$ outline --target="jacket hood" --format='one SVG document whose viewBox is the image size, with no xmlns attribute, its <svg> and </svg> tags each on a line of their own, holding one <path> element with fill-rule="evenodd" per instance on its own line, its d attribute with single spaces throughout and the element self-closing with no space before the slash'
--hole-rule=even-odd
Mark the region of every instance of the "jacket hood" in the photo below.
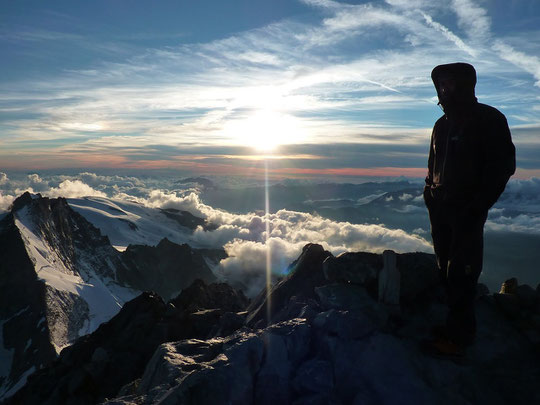
<svg viewBox="0 0 540 405">
<path fill-rule="evenodd" d="M 431 77 L 435 86 L 440 101 L 441 101 L 441 97 L 439 89 L 439 79 L 442 77 L 452 77 L 456 82 L 455 98 L 457 102 L 464 103 L 475 102 L 476 100 L 475 94 L 476 76 L 476 72 L 473 66 L 467 63 L 452 63 L 450 64 L 445 64 L 436 66 L 431 73 Z"/>
</svg>

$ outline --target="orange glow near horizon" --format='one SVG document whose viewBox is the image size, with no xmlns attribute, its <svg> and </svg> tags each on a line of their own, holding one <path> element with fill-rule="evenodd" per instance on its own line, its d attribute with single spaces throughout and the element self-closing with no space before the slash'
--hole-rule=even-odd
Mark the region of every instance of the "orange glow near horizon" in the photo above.
<svg viewBox="0 0 540 405">
<path fill-rule="evenodd" d="M 54 158 L 45 154 L 40 155 L 20 154 L 0 156 L 2 164 L 1 170 L 20 170 L 79 169 L 83 170 L 100 169 L 169 170 L 184 170 L 205 175 L 216 175 L 266 178 L 265 175 L 274 180 L 287 177 L 301 179 L 307 179 L 317 177 L 397 177 L 402 176 L 416 178 L 424 178 L 427 172 L 426 167 L 382 167 L 360 168 L 351 167 L 335 168 L 274 167 L 265 172 L 263 162 L 268 161 L 305 160 L 303 161 L 323 160 L 320 156 L 307 154 L 287 155 L 282 154 L 224 155 L 202 155 L 180 156 L 157 160 L 135 160 L 127 156 L 121 156 L 109 154 L 91 154 L 75 153 L 57 154 Z M 540 176 L 540 169 L 528 169 L 518 168 L 512 178 L 524 180 Z M 210 159 L 224 159 L 222 163 L 211 162 Z"/>
</svg>

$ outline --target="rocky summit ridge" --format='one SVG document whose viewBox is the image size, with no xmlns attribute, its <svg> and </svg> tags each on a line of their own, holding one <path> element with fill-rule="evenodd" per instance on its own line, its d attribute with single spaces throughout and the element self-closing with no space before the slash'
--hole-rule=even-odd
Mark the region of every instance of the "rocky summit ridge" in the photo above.
<svg viewBox="0 0 540 405">
<path fill-rule="evenodd" d="M 476 304 L 478 323 L 477 340 L 460 362 L 432 357 L 421 351 L 421 341 L 429 337 L 432 326 L 442 323 L 445 315 L 445 293 L 436 275 L 434 256 L 421 253 L 394 254 L 348 253 L 335 257 L 319 245 L 308 244 L 290 268 L 291 273 L 251 302 L 226 284 L 207 284 L 199 280 L 167 304 L 155 294 L 145 293 L 125 305 L 118 315 L 62 352 L 57 360 L 29 377 L 27 385 L 5 403 L 10 404 L 81 404 L 102 403 L 111 405 L 156 404 L 525 404 L 540 403 L 538 384 L 540 380 L 540 291 L 508 279 L 500 293 L 490 294 L 485 287 L 480 286 Z"/>
</svg>

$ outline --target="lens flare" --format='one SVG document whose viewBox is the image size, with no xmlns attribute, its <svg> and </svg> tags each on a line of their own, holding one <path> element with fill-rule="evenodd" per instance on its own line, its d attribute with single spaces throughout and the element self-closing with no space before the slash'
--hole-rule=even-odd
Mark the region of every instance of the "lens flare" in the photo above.
<svg viewBox="0 0 540 405">
<path fill-rule="evenodd" d="M 268 159 L 265 159 L 265 218 L 266 236 L 265 240 L 266 248 L 266 294 L 267 316 L 267 324 L 269 325 L 271 321 L 271 297 L 270 293 L 271 287 L 271 249 L 269 245 L 270 227 L 270 215 L 269 198 Z"/>
</svg>

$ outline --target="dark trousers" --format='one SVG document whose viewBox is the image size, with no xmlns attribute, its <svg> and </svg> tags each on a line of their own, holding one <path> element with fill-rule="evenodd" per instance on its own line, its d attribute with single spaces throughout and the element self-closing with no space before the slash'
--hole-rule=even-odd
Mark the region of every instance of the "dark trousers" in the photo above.
<svg viewBox="0 0 540 405">
<path fill-rule="evenodd" d="M 447 332 L 450 339 L 461 345 L 468 345 L 473 342 L 476 332 L 476 322 L 474 306 L 478 278 L 482 270 L 483 254 L 483 229 L 487 216 L 487 212 L 473 215 L 467 212 L 465 207 L 441 202 L 434 202 L 429 210 L 432 238 L 438 266 L 442 281 L 446 289 L 449 309 L 446 324 Z"/>
</svg>

